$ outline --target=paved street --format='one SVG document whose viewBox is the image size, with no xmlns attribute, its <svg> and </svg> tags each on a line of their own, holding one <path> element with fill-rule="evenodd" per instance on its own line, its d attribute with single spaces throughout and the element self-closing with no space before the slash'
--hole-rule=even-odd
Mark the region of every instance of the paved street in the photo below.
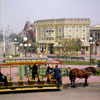
<svg viewBox="0 0 100 100">
<path fill-rule="evenodd" d="M 66 87 L 61 90 L 63 91 L 36 91 L 21 93 L 14 93 L 4 94 L 0 94 L 0 100 L 99 100 L 100 98 L 100 84 L 89 84 L 89 86 L 87 87 L 78 86 L 77 88 Z"/>
</svg>

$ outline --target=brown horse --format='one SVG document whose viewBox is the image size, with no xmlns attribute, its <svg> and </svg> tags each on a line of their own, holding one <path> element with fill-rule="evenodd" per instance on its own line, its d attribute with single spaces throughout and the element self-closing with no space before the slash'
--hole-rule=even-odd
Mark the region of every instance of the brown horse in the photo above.
<svg viewBox="0 0 100 100">
<path fill-rule="evenodd" d="M 71 87 L 76 87 L 75 84 L 76 77 L 77 78 L 85 78 L 85 81 L 84 86 L 88 86 L 88 85 L 87 81 L 89 76 L 90 76 L 90 72 L 91 72 L 95 75 L 96 75 L 96 71 L 95 68 L 91 67 L 86 67 L 88 68 L 82 69 L 75 68 L 71 70 L 69 74 L 69 78 L 71 82 Z"/>
<path fill-rule="evenodd" d="M 86 68 L 85 69 L 85 70 L 94 74 L 95 76 L 98 72 L 97 73 L 96 68 L 92 67 L 88 67 Z"/>
</svg>

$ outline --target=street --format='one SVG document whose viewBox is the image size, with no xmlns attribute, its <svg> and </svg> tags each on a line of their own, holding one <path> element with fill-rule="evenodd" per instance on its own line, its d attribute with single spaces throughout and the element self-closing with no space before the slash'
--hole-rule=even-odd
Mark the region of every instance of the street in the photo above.
<svg viewBox="0 0 100 100">
<path fill-rule="evenodd" d="M 76 88 L 66 87 L 65 87 L 60 91 L 34 91 L 30 92 L 18 93 L 0 94 L 0 100 L 46 100 L 44 99 L 49 100 L 99 100 L 100 98 L 100 86 L 99 82 L 98 84 L 92 84 L 94 83 L 90 84 L 88 85 L 90 86 L 86 87 L 81 86 L 81 85 Z"/>
</svg>

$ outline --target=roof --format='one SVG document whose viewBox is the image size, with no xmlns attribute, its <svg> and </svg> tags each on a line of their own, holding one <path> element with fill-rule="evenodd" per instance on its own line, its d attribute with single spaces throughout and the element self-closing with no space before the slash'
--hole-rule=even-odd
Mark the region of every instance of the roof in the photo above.
<svg viewBox="0 0 100 100">
<path fill-rule="evenodd" d="M 90 19 L 88 18 L 65 18 L 63 19 L 52 19 L 42 20 L 38 20 L 34 22 L 34 25 L 38 25 L 47 24 L 90 24 Z"/>
<path fill-rule="evenodd" d="M 0 62 L 0 66 L 4 66 L 13 65 L 20 65 L 33 64 L 61 64 L 62 62 L 56 59 L 46 58 L 41 58 L 27 57 L 18 57 L 14 58 L 6 58 L 2 59 L 1 64 Z"/>
<path fill-rule="evenodd" d="M 96 25 L 90 27 L 90 31 L 97 30 L 99 30 L 100 32 L 100 24 L 96 24 Z"/>
</svg>

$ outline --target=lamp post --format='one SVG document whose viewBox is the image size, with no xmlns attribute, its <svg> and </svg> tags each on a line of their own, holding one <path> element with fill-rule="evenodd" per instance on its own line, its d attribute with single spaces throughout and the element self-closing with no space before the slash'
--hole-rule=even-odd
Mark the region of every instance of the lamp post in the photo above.
<svg viewBox="0 0 100 100">
<path fill-rule="evenodd" d="M 31 47 L 31 43 L 29 43 L 28 45 L 29 49 Z M 30 58 L 31 56 L 31 51 L 30 53 Z"/>
<path fill-rule="evenodd" d="M 16 45 L 20 43 L 18 42 L 17 38 L 14 39 L 15 49 L 15 57 L 17 53 L 16 50 Z"/>
<path fill-rule="evenodd" d="M 92 38 L 91 36 L 89 40 L 90 48 L 90 65 L 92 62 L 91 60 L 92 56 L 91 54 L 92 52 L 91 53 L 92 49 L 91 51 L 92 47 L 91 49 L 92 45 L 93 41 L 92 43 Z"/>
<path fill-rule="evenodd" d="M 28 44 L 25 43 L 24 45 L 25 51 L 25 56 L 26 58 L 27 48 Z"/>
<path fill-rule="evenodd" d="M 97 41 L 95 37 L 95 56 L 97 53 Z"/>
<path fill-rule="evenodd" d="M 31 47 L 31 43 L 27 43 L 27 39 L 28 40 L 26 36 L 25 38 L 24 36 L 23 41 L 24 42 L 20 43 L 20 47 L 23 47 L 25 50 L 25 58 L 27 55 L 27 47 Z"/>
<path fill-rule="evenodd" d="M 5 54 L 5 33 L 4 20 L 4 0 L 2 0 L 2 23 L 3 27 L 2 25 L 3 37 L 3 57 L 7 56 Z"/>
<path fill-rule="evenodd" d="M 26 42 L 27 42 L 28 38 L 27 40 L 27 37 L 23 37 L 23 44 L 24 42 L 23 46 L 25 47 L 25 58 L 26 56 L 26 52 L 27 46 L 28 46 Z"/>
</svg>

